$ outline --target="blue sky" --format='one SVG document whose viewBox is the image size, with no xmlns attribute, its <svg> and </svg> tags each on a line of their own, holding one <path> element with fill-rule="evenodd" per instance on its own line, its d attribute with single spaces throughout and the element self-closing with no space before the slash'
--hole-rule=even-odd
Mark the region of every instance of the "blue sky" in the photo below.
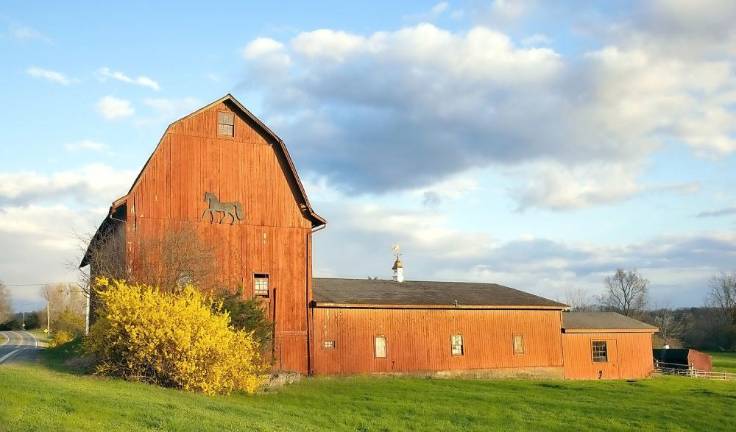
<svg viewBox="0 0 736 432">
<path fill-rule="evenodd" d="M 652 304 L 662 306 L 702 305 L 709 277 L 721 271 L 733 271 L 736 254 L 736 197 L 734 192 L 736 139 L 735 8 L 730 1 L 575 2 L 497 1 L 461 2 L 319 2 L 309 3 L 221 2 L 216 6 L 190 2 L 58 3 L 5 1 L 0 9 L 0 161 L 0 279 L 11 285 L 17 309 L 38 306 L 38 288 L 24 284 L 75 280 L 70 265 L 79 254 L 76 236 L 94 230 L 112 200 L 124 194 L 170 121 L 230 91 L 285 139 L 317 211 L 328 219 L 329 227 L 316 236 L 315 273 L 326 276 L 390 276 L 391 244 L 401 243 L 408 279 L 495 281 L 561 300 L 600 295 L 603 278 L 618 267 L 637 268 L 651 281 Z"/>
</svg>

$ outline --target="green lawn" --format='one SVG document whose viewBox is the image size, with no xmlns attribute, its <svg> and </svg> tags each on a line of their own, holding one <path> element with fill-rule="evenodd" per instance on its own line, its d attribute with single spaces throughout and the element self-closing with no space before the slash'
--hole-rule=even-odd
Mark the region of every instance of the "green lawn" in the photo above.
<svg viewBox="0 0 736 432">
<path fill-rule="evenodd" d="M 266 394 L 211 397 L 116 380 L 76 375 L 61 368 L 58 363 L 68 354 L 58 349 L 48 351 L 43 364 L 7 365 L 0 367 L 0 431 L 93 431 L 170 430 L 195 431 L 346 430 L 350 431 L 501 430 L 736 430 L 736 382 L 718 382 L 672 377 L 630 382 L 514 381 L 510 380 L 482 381 L 363 377 L 332 379 L 309 379 Z"/>
<path fill-rule="evenodd" d="M 736 373 L 736 352 L 707 352 L 712 356 L 713 370 L 716 371 L 729 372 Z"/>
</svg>

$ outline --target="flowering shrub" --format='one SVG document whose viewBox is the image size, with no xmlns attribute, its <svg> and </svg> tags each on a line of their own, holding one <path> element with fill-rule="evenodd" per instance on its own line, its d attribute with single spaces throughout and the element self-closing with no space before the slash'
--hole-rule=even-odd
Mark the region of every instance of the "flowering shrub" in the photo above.
<svg viewBox="0 0 736 432">
<path fill-rule="evenodd" d="M 145 285 L 134 285 L 116 280 L 111 282 L 100 277 L 97 281 L 97 291 L 101 306 L 98 317 L 85 343 L 86 350 L 97 358 L 96 373 L 115 376 L 210 394 L 229 393 L 234 390 L 255 391 L 263 381 L 263 365 L 259 353 L 259 347 L 251 333 L 231 328 L 229 315 L 193 286 L 187 285 L 179 293 L 166 293 Z"/>
<path fill-rule="evenodd" d="M 74 335 L 66 330 L 58 330 L 53 332 L 48 344 L 49 347 L 52 348 L 66 344 L 74 339 Z"/>
</svg>

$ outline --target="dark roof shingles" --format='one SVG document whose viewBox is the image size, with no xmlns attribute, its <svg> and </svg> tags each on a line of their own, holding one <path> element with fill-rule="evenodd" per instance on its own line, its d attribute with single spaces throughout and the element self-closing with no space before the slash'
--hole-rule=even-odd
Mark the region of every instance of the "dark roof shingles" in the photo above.
<svg viewBox="0 0 736 432">
<path fill-rule="evenodd" d="M 407 281 L 400 283 L 388 280 L 324 278 L 314 278 L 313 285 L 314 301 L 318 303 L 364 305 L 424 305 L 439 306 L 443 305 L 454 306 L 456 302 L 460 306 L 464 305 L 469 306 L 548 307 L 564 309 L 566 305 L 515 289 L 496 284 L 486 283 L 445 282 L 427 281 Z"/>
<path fill-rule="evenodd" d="M 646 330 L 656 330 L 656 327 L 626 316 L 613 312 L 568 312 L 563 314 L 563 329 L 623 329 Z"/>
</svg>

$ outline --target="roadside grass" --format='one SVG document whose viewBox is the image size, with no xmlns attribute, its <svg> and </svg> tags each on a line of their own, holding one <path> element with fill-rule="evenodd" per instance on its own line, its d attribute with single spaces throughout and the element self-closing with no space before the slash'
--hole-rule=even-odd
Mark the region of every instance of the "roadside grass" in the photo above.
<svg viewBox="0 0 736 432">
<path fill-rule="evenodd" d="M 40 342 L 47 343 L 49 339 L 48 334 L 42 329 L 34 329 L 28 331 L 33 334 L 39 341 Z"/>
<path fill-rule="evenodd" d="M 571 430 L 735 430 L 736 385 L 732 382 L 710 381 L 676 377 L 666 377 L 632 382 L 620 381 L 597 382 L 497 380 L 493 381 L 376 377 L 322 378 L 310 379 L 262 394 L 211 397 L 120 380 L 80 375 L 64 363 L 80 346 L 77 342 L 46 351 L 42 362 L 0 366 L 0 431 L 66 430 L 83 431 L 137 431 L 160 430 L 183 431 L 292 431 L 296 430 L 403 431 Z"/>
<path fill-rule="evenodd" d="M 708 352 L 712 357 L 713 371 L 729 372 L 736 373 L 736 352 Z"/>
</svg>

